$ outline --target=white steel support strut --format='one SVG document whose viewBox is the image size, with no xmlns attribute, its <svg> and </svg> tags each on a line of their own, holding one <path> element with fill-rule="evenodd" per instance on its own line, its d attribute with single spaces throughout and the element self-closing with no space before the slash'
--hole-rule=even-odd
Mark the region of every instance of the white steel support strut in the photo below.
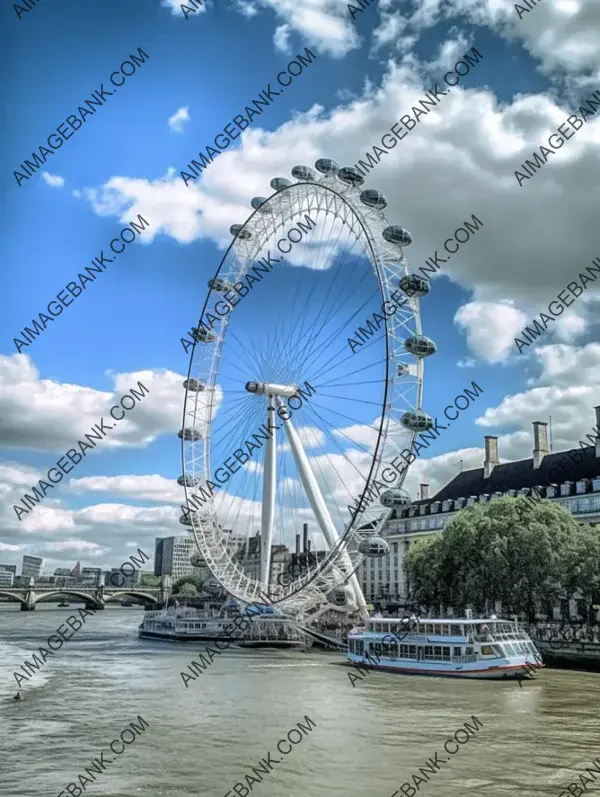
<svg viewBox="0 0 600 797">
<path fill-rule="evenodd" d="M 301 442 L 289 419 L 283 418 L 284 427 L 302 483 L 320 528 L 327 543 L 332 550 L 340 540 L 330 515 L 307 457 Z M 354 574 L 347 580 L 353 592 L 359 609 L 366 611 L 366 602 L 356 575 Z M 353 567 L 347 551 L 342 550 L 340 556 L 340 562 L 347 574 L 352 573 Z M 277 402 L 280 408 L 285 406 L 278 395 Z"/>
<path fill-rule="evenodd" d="M 268 406 L 267 412 L 268 426 L 271 433 L 266 445 L 264 465 L 262 510 L 261 523 L 261 561 L 260 570 L 262 589 L 265 594 L 269 595 L 271 555 L 271 550 L 274 525 L 276 485 L 276 436 L 274 396 L 267 396 Z"/>
</svg>

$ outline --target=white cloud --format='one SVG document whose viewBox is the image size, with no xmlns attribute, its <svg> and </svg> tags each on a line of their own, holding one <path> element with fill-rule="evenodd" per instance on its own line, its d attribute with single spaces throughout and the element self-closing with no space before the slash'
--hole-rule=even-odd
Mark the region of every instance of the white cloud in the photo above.
<svg viewBox="0 0 600 797">
<path fill-rule="evenodd" d="M 65 182 L 64 178 L 58 175 L 54 175 L 47 172 L 42 172 L 42 177 L 47 184 L 52 187 L 57 188 L 63 187 Z"/>
<path fill-rule="evenodd" d="M 194 17 L 197 12 L 206 12 L 206 0 L 201 4 L 203 0 L 196 0 L 197 8 L 194 3 L 188 0 L 187 2 L 179 0 L 162 0 L 161 5 L 167 8 L 170 8 L 173 15 L 181 16 L 189 20 L 189 19 Z M 186 15 L 182 7 L 184 4 L 190 12 Z"/>
<path fill-rule="evenodd" d="M 515 308 L 511 302 L 507 301 L 499 303 L 473 301 L 459 308 L 455 315 L 454 320 L 458 327 L 466 334 L 469 347 L 481 361 L 492 363 L 506 362 L 514 344 L 514 338 L 526 324 L 526 315 Z"/>
<path fill-rule="evenodd" d="M 173 132 L 182 133 L 184 129 L 184 123 L 190 121 L 189 109 L 187 105 L 178 109 L 168 120 L 169 127 Z"/>
<path fill-rule="evenodd" d="M 66 491 L 79 494 L 94 493 L 109 493 L 136 500 L 180 504 L 184 503 L 184 492 L 177 482 L 156 474 L 137 476 L 132 475 L 110 476 L 97 476 L 72 479 L 65 487 Z"/>
<path fill-rule="evenodd" d="M 0 444 L 6 447 L 61 452 L 70 448 L 104 418 L 106 426 L 113 426 L 99 444 L 100 450 L 128 446 L 146 446 L 163 433 L 173 434 L 180 428 L 183 397 L 183 376 L 170 371 L 142 371 L 126 374 L 110 374 L 114 384 L 113 391 L 103 391 L 79 385 L 57 382 L 51 379 L 43 379 L 27 354 L 16 354 L 11 356 L 0 356 Z M 139 381 L 149 391 L 121 421 L 112 420 L 109 412 L 122 396 L 133 388 L 140 394 Z"/>
</svg>

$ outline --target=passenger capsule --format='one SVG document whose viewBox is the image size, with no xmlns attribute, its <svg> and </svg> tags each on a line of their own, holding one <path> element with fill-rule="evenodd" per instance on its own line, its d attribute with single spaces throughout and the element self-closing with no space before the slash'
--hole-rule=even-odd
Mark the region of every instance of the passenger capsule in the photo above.
<svg viewBox="0 0 600 797">
<path fill-rule="evenodd" d="M 306 166 L 298 165 L 293 167 L 291 171 L 292 175 L 296 180 L 301 181 L 314 181 L 316 178 L 316 176 L 311 168 Z"/>
<path fill-rule="evenodd" d="M 243 225 L 235 224 L 230 227 L 230 231 L 231 235 L 240 239 L 246 240 L 252 238 L 252 234 L 248 229 L 243 229 Z"/>
<path fill-rule="evenodd" d="M 190 558 L 190 564 L 194 567 L 203 567 L 207 565 L 205 558 L 199 553 L 194 553 Z"/>
<path fill-rule="evenodd" d="M 263 213 L 271 213 L 272 209 L 267 205 L 264 207 L 262 207 L 267 201 L 265 197 L 254 197 L 251 201 L 251 205 L 253 209 Z"/>
<path fill-rule="evenodd" d="M 408 429 L 417 433 L 426 431 L 434 426 L 434 421 L 432 417 L 425 412 L 420 410 L 415 411 L 409 411 L 403 414 L 400 419 L 403 426 Z"/>
<path fill-rule="evenodd" d="M 358 547 L 359 553 L 363 554 L 370 558 L 380 558 L 389 553 L 390 549 L 387 541 L 380 537 L 371 535 L 366 537 L 365 537 L 359 542 Z"/>
<path fill-rule="evenodd" d="M 402 247 L 410 245 L 412 242 L 412 237 L 410 233 L 402 227 L 393 225 L 384 229 L 382 235 L 385 240 L 390 243 L 397 244 Z"/>
<path fill-rule="evenodd" d="M 399 488 L 395 488 L 384 491 L 379 498 L 381 505 L 387 508 L 407 508 L 413 503 L 410 495 L 406 490 Z"/>
<path fill-rule="evenodd" d="M 315 163 L 315 168 L 320 172 L 327 175 L 334 175 L 338 172 L 340 168 L 338 163 L 333 160 L 325 158 L 320 158 Z"/>
<path fill-rule="evenodd" d="M 435 354 L 437 350 L 437 347 L 434 341 L 427 337 L 422 335 L 415 335 L 404 340 L 404 348 L 410 353 L 418 357 L 426 357 Z"/>
<path fill-rule="evenodd" d="M 402 276 L 399 281 L 399 286 L 402 291 L 406 293 L 409 297 L 414 296 L 421 297 L 427 295 L 430 291 L 431 288 L 429 280 L 414 274 Z"/>
<path fill-rule="evenodd" d="M 199 343 L 211 343 L 216 340 L 216 336 L 211 332 L 202 327 L 198 329 L 193 328 L 191 334 L 192 338 Z"/>
<path fill-rule="evenodd" d="M 292 185 L 292 183 L 289 179 L 282 177 L 278 177 L 271 179 L 270 184 L 271 188 L 276 191 L 280 191 Z"/>
<path fill-rule="evenodd" d="M 387 205 L 387 200 L 381 192 L 370 189 L 366 189 L 360 195 L 360 199 L 362 203 L 368 206 L 382 211 Z"/>
<path fill-rule="evenodd" d="M 208 281 L 208 288 L 217 292 L 226 292 L 232 289 L 233 285 L 230 281 L 222 278 L 213 278 Z"/>
<path fill-rule="evenodd" d="M 189 514 L 185 514 L 185 515 L 180 516 L 179 521 L 181 524 L 187 526 L 192 527 L 193 524 L 191 518 L 190 520 Z"/>
<path fill-rule="evenodd" d="M 343 586 L 341 587 L 336 587 L 329 592 L 327 596 L 329 603 L 335 606 L 342 607 L 355 603 L 355 597 L 352 589 L 348 586 Z"/>
<path fill-rule="evenodd" d="M 183 429 L 178 431 L 178 438 L 188 441 L 198 441 L 202 439 L 202 433 L 197 429 L 190 427 L 186 427 Z"/>
<path fill-rule="evenodd" d="M 204 391 L 205 387 L 204 383 L 197 379 L 193 378 L 188 378 L 183 383 L 183 387 L 191 392 L 200 392 Z"/>
<path fill-rule="evenodd" d="M 404 376 L 408 375 L 410 372 L 410 368 L 409 364 L 405 363 L 399 363 L 397 367 L 397 375 L 401 377 Z"/>
<path fill-rule="evenodd" d="M 364 178 L 355 167 L 342 167 L 337 174 L 338 179 L 344 183 L 355 187 L 359 187 L 364 184 Z"/>
<path fill-rule="evenodd" d="M 178 477 L 177 481 L 180 486 L 193 487 L 197 486 L 201 483 L 201 479 L 186 474 Z"/>
</svg>

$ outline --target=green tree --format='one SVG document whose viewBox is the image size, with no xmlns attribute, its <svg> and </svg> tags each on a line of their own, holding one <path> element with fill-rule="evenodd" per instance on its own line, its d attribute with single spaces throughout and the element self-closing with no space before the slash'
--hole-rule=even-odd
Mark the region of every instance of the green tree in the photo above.
<svg viewBox="0 0 600 797">
<path fill-rule="evenodd" d="M 437 604 L 442 608 L 450 607 L 462 614 L 469 604 L 479 613 L 490 613 L 496 601 L 501 601 L 504 612 L 526 614 L 530 622 L 534 621 L 537 608 L 543 608 L 547 610 L 584 583 L 588 602 L 600 586 L 598 567 L 600 551 L 600 536 L 581 531 L 581 525 L 562 507 L 549 501 L 539 501 L 533 506 L 522 498 L 507 497 L 482 505 L 474 505 L 457 513 L 443 533 L 427 544 L 413 545 L 406 558 L 404 567 L 415 598 L 428 606 Z M 592 556 L 593 565 L 585 563 L 585 556 Z"/>
<path fill-rule="evenodd" d="M 193 598 L 198 596 L 198 591 L 195 585 L 191 583 L 187 582 L 187 583 L 182 584 L 177 594 L 182 597 L 189 598 Z"/>
<path fill-rule="evenodd" d="M 187 575 L 189 576 L 184 576 L 178 579 L 173 583 L 172 592 L 173 595 L 182 594 L 182 588 L 186 585 L 191 585 L 196 589 L 196 594 L 202 591 L 203 585 L 202 579 L 196 575 Z M 190 595 L 186 596 L 190 598 Z"/>
</svg>

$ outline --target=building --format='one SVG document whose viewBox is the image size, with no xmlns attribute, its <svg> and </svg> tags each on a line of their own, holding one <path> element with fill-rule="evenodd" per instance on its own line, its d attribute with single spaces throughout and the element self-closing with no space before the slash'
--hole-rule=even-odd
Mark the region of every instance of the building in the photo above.
<svg viewBox="0 0 600 797">
<path fill-rule="evenodd" d="M 101 568 L 95 567 L 83 567 L 81 570 L 80 576 L 77 583 L 88 585 L 97 585 L 101 576 L 102 572 Z"/>
<path fill-rule="evenodd" d="M 13 581 L 15 576 L 14 572 L 0 567 L 0 588 L 9 588 L 13 586 Z"/>
<path fill-rule="evenodd" d="M 255 580 L 260 581 L 261 577 L 261 534 L 257 531 L 254 537 L 249 538 L 246 542 L 245 548 L 239 548 L 236 557 L 240 566 L 248 577 Z M 270 583 L 276 583 L 279 576 L 287 569 L 292 558 L 289 549 L 284 545 L 271 545 L 271 554 Z"/>
<path fill-rule="evenodd" d="M 193 535 L 183 535 L 156 539 L 155 554 L 154 574 L 158 576 L 170 575 L 174 581 L 184 576 L 190 576 L 198 573 L 198 568 L 194 568 L 191 563 L 191 555 L 196 552 L 196 543 Z"/>
<path fill-rule="evenodd" d="M 54 576 L 71 576 L 71 569 L 69 568 L 56 568 L 54 572 Z"/>
<path fill-rule="evenodd" d="M 390 553 L 378 559 L 366 559 L 359 569 L 358 577 L 367 601 L 391 608 L 405 604 L 407 589 L 403 567 L 404 559 L 414 540 L 442 531 L 458 511 L 475 503 L 483 504 L 504 496 L 539 496 L 560 504 L 579 521 L 594 524 L 600 522 L 600 439 L 597 435 L 600 428 L 600 406 L 596 408 L 595 445 L 550 454 L 546 422 L 533 421 L 533 436 L 532 457 L 515 462 L 500 463 L 497 436 L 485 436 L 485 458 L 482 467 L 460 472 L 433 497 L 429 497 L 427 484 L 420 485 L 420 498 L 407 509 L 395 510 L 383 534 L 390 545 Z"/>
<path fill-rule="evenodd" d="M 133 573 L 124 572 L 119 568 L 111 568 L 111 570 L 100 574 L 104 577 L 104 586 L 110 589 L 131 588 L 138 587 L 140 580 L 140 571 L 136 568 Z"/>
<path fill-rule="evenodd" d="M 25 578 L 33 577 L 34 579 L 39 576 L 43 562 L 42 558 L 25 555 L 23 555 L 22 562 L 21 576 Z"/>
<path fill-rule="evenodd" d="M 0 564 L 0 571 L 5 570 L 11 572 L 15 577 L 17 573 L 17 566 L 15 565 L 4 564 Z"/>
</svg>

